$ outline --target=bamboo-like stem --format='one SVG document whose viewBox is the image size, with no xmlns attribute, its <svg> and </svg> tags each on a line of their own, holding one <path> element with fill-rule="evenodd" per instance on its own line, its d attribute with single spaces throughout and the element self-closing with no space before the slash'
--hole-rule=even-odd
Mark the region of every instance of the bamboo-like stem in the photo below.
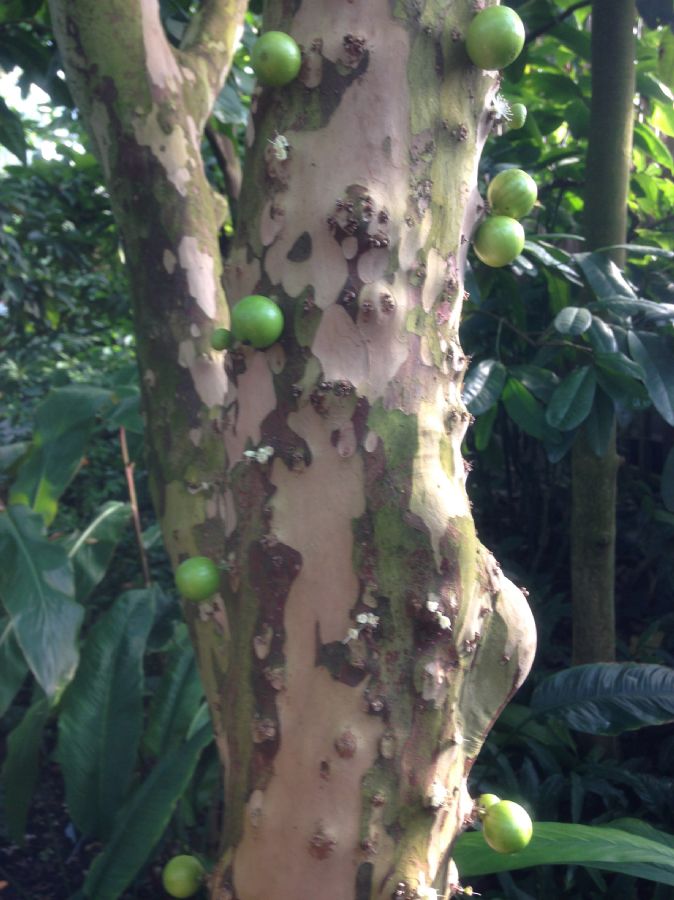
<svg viewBox="0 0 674 900">
<path fill-rule="evenodd" d="M 129 454 L 125 427 L 121 426 L 119 431 L 121 450 L 131 509 L 134 528 L 139 553 L 145 588 L 150 587 L 152 583 L 147 555 L 143 542 L 141 525 L 135 486 L 134 473 L 135 465 L 131 460 Z"/>
</svg>

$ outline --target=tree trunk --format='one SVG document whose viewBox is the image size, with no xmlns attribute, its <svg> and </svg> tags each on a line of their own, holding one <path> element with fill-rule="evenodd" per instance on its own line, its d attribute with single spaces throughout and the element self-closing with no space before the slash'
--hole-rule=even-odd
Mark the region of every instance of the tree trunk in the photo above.
<svg viewBox="0 0 674 900">
<path fill-rule="evenodd" d="M 469 418 L 459 393 L 466 361 L 457 340 L 464 259 L 479 204 L 476 183 L 478 157 L 490 128 L 496 79 L 469 66 L 461 36 L 474 12 L 471 1 L 437 0 L 426 5 L 385 0 L 268 1 L 264 28 L 289 31 L 305 50 L 299 79 L 284 89 L 265 89 L 254 96 L 236 242 L 224 274 L 231 302 L 255 291 L 277 299 L 286 317 L 283 338 L 265 352 L 242 346 L 223 354 L 208 350 L 208 332 L 227 316 L 220 303 L 217 216 L 197 150 L 208 96 L 211 101 L 222 77 L 208 80 L 204 57 L 215 40 L 198 29 L 182 53 L 172 51 L 158 30 L 154 2 L 123 0 L 92 9 L 89 0 L 50 0 L 71 85 L 95 135 L 127 251 L 136 304 L 153 491 L 167 546 L 175 562 L 198 552 L 226 565 L 216 600 L 186 608 L 227 781 L 222 856 L 211 880 L 211 897 L 244 900 L 375 900 L 436 896 L 430 886 L 438 879 L 449 896 L 459 886 L 455 870 L 443 876 L 446 851 L 473 815 L 466 778 L 490 727 L 530 668 L 536 636 L 528 605 L 475 536 L 460 449 Z M 109 41 L 112 10 L 130 16 L 123 33 L 127 47 L 98 55 L 97 41 Z M 213 3 L 206 8 L 240 14 L 240 4 Z M 219 49 L 220 77 L 228 54 Z"/>
<path fill-rule="evenodd" d="M 611 0 L 594 0 L 592 14 L 592 100 L 585 188 L 585 233 L 589 250 L 625 243 L 626 236 L 627 206 L 632 147 L 635 49 L 633 30 L 636 17 L 635 0 L 616 3 Z M 599 459 L 582 437 L 574 443 L 572 454 L 571 564 L 573 608 L 573 637 L 572 658 L 574 664 L 615 660 L 615 607 L 614 600 L 617 456 L 614 430 L 606 454 Z M 624 261 L 624 251 L 612 251 L 611 256 L 620 266 Z"/>
</svg>

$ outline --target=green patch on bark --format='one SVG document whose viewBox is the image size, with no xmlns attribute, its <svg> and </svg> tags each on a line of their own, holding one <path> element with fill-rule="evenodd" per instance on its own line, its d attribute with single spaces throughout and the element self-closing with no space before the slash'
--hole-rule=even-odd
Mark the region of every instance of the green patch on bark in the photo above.
<svg viewBox="0 0 674 900">
<path fill-rule="evenodd" d="M 417 417 L 413 415 L 408 415 L 397 409 L 385 410 L 380 400 L 371 409 L 368 418 L 368 426 L 381 437 L 384 447 L 388 471 L 399 475 L 399 470 L 403 468 L 411 474 L 413 461 L 418 451 Z"/>
</svg>

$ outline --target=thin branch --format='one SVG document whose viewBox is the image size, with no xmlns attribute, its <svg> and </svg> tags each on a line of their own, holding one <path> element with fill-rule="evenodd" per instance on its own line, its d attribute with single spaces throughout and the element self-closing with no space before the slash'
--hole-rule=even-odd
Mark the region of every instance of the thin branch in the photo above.
<svg viewBox="0 0 674 900">
<path fill-rule="evenodd" d="M 229 204 L 233 225 L 236 226 L 238 200 L 241 188 L 242 178 L 242 170 L 240 161 L 232 141 L 226 136 L 215 131 L 211 125 L 206 125 L 205 134 L 225 183 L 225 191 Z"/>
<path fill-rule="evenodd" d="M 553 29 L 579 9 L 593 5 L 591 0 L 581 0 L 557 15 L 541 26 L 537 29 L 529 33 L 526 38 L 525 43 L 529 44 L 539 37 Z"/>
<path fill-rule="evenodd" d="M 142 532 L 139 513 L 133 472 L 134 468 L 134 463 L 130 460 L 125 428 L 120 426 L 120 442 L 125 473 L 126 477 L 134 527 L 139 553 L 143 575 L 144 583 L 146 588 L 151 587 L 151 578 L 147 556 L 142 537 Z"/>
</svg>

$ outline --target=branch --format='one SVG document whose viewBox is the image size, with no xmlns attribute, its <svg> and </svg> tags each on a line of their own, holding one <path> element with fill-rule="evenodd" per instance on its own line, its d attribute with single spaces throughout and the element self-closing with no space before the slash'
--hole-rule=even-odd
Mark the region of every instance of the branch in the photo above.
<svg viewBox="0 0 674 900">
<path fill-rule="evenodd" d="M 195 91 L 202 105 L 202 121 L 206 121 L 229 72 L 240 36 L 249 0 L 203 0 L 203 6 L 193 17 L 185 33 L 181 46 L 181 53 L 187 65 L 193 68 L 198 77 L 197 85 Z M 206 96 L 203 92 L 204 80 L 208 88 Z"/>
<path fill-rule="evenodd" d="M 242 170 L 240 161 L 232 141 L 225 135 L 219 134 L 208 124 L 205 129 L 205 134 L 225 183 L 225 191 L 229 204 L 233 224 L 236 225 L 238 200 L 241 188 L 242 178 Z"/>
<path fill-rule="evenodd" d="M 529 44 L 542 35 L 553 29 L 580 8 L 591 6 L 593 0 L 581 0 L 551 19 L 546 23 L 530 33 L 526 36 L 525 44 Z"/>
</svg>

